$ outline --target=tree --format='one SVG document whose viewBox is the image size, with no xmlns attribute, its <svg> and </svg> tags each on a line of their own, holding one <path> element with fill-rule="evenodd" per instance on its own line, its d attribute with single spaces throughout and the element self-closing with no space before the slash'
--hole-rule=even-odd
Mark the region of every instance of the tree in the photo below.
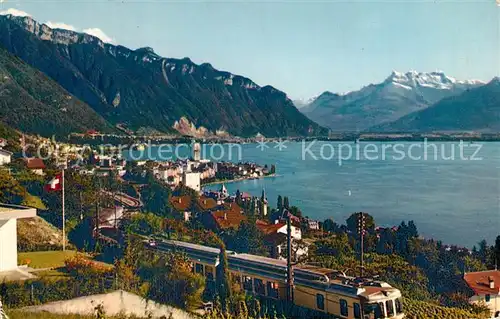
<svg viewBox="0 0 500 319">
<path fill-rule="evenodd" d="M 152 213 L 137 213 L 130 218 L 125 220 L 123 224 L 123 228 L 129 233 L 139 234 L 144 235 L 149 235 L 159 233 L 162 229 L 164 219 Z"/>
<path fill-rule="evenodd" d="M 228 263 L 225 245 L 221 240 L 220 247 L 220 255 L 219 259 L 220 261 L 217 267 L 216 272 L 216 281 L 217 293 L 219 297 L 224 311 L 227 311 L 226 306 L 231 299 L 232 295 L 231 280 L 230 273 L 228 267 Z"/>
<path fill-rule="evenodd" d="M 20 204 L 23 200 L 26 194 L 26 191 L 12 175 L 8 171 L 0 170 L 0 202 L 14 204 Z"/>
<path fill-rule="evenodd" d="M 493 258 L 493 263 L 497 268 L 500 264 L 500 235 L 496 237 Z"/>
<path fill-rule="evenodd" d="M 242 199 L 242 195 L 239 189 L 236 192 L 235 197 L 236 203 L 241 207 L 243 202 Z"/>
<path fill-rule="evenodd" d="M 283 199 L 281 195 L 279 195 L 277 201 L 277 207 L 279 214 L 282 214 L 283 212 Z"/>
<path fill-rule="evenodd" d="M 359 213 L 353 213 L 346 221 L 347 228 L 351 233 L 355 234 L 359 232 L 358 231 Z M 365 230 L 369 232 L 372 232 L 375 228 L 375 222 L 373 217 L 367 213 L 362 213 L 364 217 L 365 221 Z"/>
<path fill-rule="evenodd" d="M 326 219 L 323 224 L 323 230 L 327 232 L 336 232 L 339 228 L 339 226 L 331 219 Z"/>
<path fill-rule="evenodd" d="M 158 254 L 148 258 L 142 256 L 141 278 L 145 279 L 150 283 L 147 295 L 148 298 L 162 303 L 169 303 L 182 308 L 186 308 L 191 310 L 199 307 L 202 301 L 202 295 L 205 288 L 205 281 L 202 275 L 192 273 L 191 268 L 191 262 L 185 255 L 173 253 L 165 253 L 160 256 Z"/>
<path fill-rule="evenodd" d="M 488 259 L 489 252 L 489 248 L 487 244 L 487 241 L 483 239 L 478 244 L 479 248 L 478 255 L 479 259 L 484 263 L 486 263 Z"/>
<path fill-rule="evenodd" d="M 408 234 L 410 238 L 418 238 L 419 236 L 419 234 L 416 226 L 413 220 L 410 220 L 408 223 Z"/>
<path fill-rule="evenodd" d="M 285 196 L 283 202 L 283 207 L 286 209 L 290 209 L 289 198 Z"/>
<path fill-rule="evenodd" d="M 225 241 L 230 249 L 240 253 L 246 253 L 259 255 L 264 254 L 267 252 L 263 244 L 263 234 L 257 227 L 255 223 L 243 221 L 237 231 L 233 234 L 226 236 Z"/>
</svg>

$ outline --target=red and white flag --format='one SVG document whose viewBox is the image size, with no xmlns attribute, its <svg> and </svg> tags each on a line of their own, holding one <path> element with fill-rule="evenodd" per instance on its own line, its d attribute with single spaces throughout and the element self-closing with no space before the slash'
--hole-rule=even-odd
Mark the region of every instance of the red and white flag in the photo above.
<svg viewBox="0 0 500 319">
<path fill-rule="evenodd" d="M 59 191 L 62 190 L 62 175 L 63 174 L 59 173 L 47 184 L 45 186 L 45 190 L 49 192 Z"/>
</svg>

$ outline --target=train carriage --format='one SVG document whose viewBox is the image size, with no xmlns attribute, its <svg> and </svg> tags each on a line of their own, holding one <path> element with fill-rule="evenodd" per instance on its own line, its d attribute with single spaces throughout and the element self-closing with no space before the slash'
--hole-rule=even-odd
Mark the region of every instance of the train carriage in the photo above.
<svg viewBox="0 0 500 319">
<path fill-rule="evenodd" d="M 384 282 L 365 278 L 358 278 L 347 276 L 341 272 L 309 265 L 298 265 L 293 267 L 293 301 L 295 305 L 317 311 L 333 317 L 349 319 L 374 319 L 391 318 L 400 319 L 404 317 L 403 308 L 400 291 Z M 287 265 L 286 261 L 248 254 L 239 254 L 227 251 L 228 267 L 234 279 L 240 284 L 242 289 L 247 293 L 278 300 L 287 300 Z M 215 269 L 219 263 L 220 249 L 178 241 L 164 240 L 156 242 L 153 248 L 162 251 L 179 251 L 185 253 L 193 263 L 193 271 L 205 276 L 208 282 L 213 281 L 216 275 Z"/>
</svg>

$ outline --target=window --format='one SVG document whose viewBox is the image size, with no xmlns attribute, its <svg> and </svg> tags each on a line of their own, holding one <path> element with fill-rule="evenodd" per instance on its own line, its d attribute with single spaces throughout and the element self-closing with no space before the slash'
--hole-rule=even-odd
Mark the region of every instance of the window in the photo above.
<svg viewBox="0 0 500 319">
<path fill-rule="evenodd" d="M 265 296 L 265 286 L 262 280 L 255 278 L 254 281 L 255 293 L 261 295 Z"/>
<path fill-rule="evenodd" d="M 488 303 L 490 302 L 491 298 L 490 294 L 486 294 L 488 295 L 485 295 L 485 302 Z"/>
<path fill-rule="evenodd" d="M 356 303 L 354 303 L 354 318 L 357 319 L 361 319 L 361 309 L 360 304 Z"/>
<path fill-rule="evenodd" d="M 370 304 L 365 304 L 364 307 L 364 316 L 368 315 L 368 318 L 380 319 L 385 318 L 385 316 L 383 310 L 384 306 L 383 303 L 374 303 Z"/>
<path fill-rule="evenodd" d="M 340 314 L 345 317 L 348 317 L 348 304 L 346 300 L 342 299 L 340 299 Z"/>
<path fill-rule="evenodd" d="M 394 305 L 392 300 L 388 300 L 387 302 L 386 300 L 386 305 L 387 317 L 391 317 L 394 316 Z"/>
<path fill-rule="evenodd" d="M 403 305 L 401 299 L 402 298 L 399 298 L 395 300 L 396 313 L 399 314 L 403 313 Z"/>
<path fill-rule="evenodd" d="M 251 277 L 244 277 L 243 284 L 244 291 L 245 290 L 251 292 L 253 292 L 253 282 Z"/>
<path fill-rule="evenodd" d="M 278 283 L 272 282 L 267 282 L 267 293 L 268 297 L 274 298 L 277 299 L 279 298 L 279 288 Z"/>
<path fill-rule="evenodd" d="M 325 309 L 324 296 L 321 294 L 317 294 L 316 296 L 317 308 L 321 310 L 323 310 Z"/>
<path fill-rule="evenodd" d="M 204 274 L 204 266 L 202 264 L 198 264 L 198 262 L 195 266 L 195 272 L 199 274 Z"/>
<path fill-rule="evenodd" d="M 206 272 L 206 279 L 209 281 L 213 281 L 214 279 L 213 273 L 211 272 Z"/>
<path fill-rule="evenodd" d="M 379 302 L 378 305 L 377 310 L 376 308 L 375 314 L 380 317 L 376 317 L 378 318 L 385 318 L 385 307 L 383 302 Z"/>
</svg>

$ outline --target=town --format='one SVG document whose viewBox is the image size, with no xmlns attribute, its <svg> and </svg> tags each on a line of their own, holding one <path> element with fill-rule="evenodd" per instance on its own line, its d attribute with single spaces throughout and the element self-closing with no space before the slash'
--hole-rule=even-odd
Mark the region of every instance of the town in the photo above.
<svg viewBox="0 0 500 319">
<path fill-rule="evenodd" d="M 82 296 L 82 292 L 75 294 L 75 285 L 86 285 L 104 274 L 113 279 L 88 288 L 97 294 L 111 292 L 121 288 L 140 295 L 139 283 L 151 282 L 152 278 L 140 274 L 148 267 L 153 267 L 149 251 L 170 257 L 171 262 L 192 272 L 192 276 L 201 276 L 206 280 L 193 304 L 178 300 L 167 290 L 161 296 L 148 289 L 154 300 L 205 314 L 225 308 L 212 302 L 215 295 L 222 296 L 217 282 L 220 259 L 227 251 L 229 263 L 228 273 L 234 280 L 240 292 L 259 299 L 263 303 L 259 313 L 268 314 L 276 305 L 269 300 L 293 302 L 295 311 L 308 311 L 311 315 L 344 314 L 357 319 L 357 311 L 395 318 L 436 307 L 447 313 L 457 303 L 469 310 L 467 316 L 480 319 L 483 313 L 495 314 L 499 310 L 495 302 L 500 280 L 500 272 L 493 269 L 498 247 L 490 247 L 484 242 L 472 250 L 421 238 L 413 221 L 403 222 L 398 226 L 384 227 L 375 224 L 375 219 L 367 213 L 353 213 L 343 225 L 330 219 L 322 221 L 311 219 L 285 196 L 269 200 L 264 188 L 259 195 L 242 192 L 229 193 L 224 183 L 234 180 L 260 178 L 277 174 L 275 165 L 263 166 L 251 163 L 212 162 L 201 157 L 199 143 L 193 143 L 191 158 L 175 161 L 127 160 L 120 154 L 113 154 L 111 149 L 106 150 L 73 144 L 67 144 L 39 137 L 22 135 L 17 139 L 0 140 L 0 172 L 3 185 L 0 219 L 1 248 L 0 279 L 20 286 L 7 285 L 1 296 L 7 308 L 32 304 L 14 299 L 15 289 L 36 282 L 49 285 L 46 269 L 50 269 L 50 276 L 70 276 L 72 292 L 64 292 L 69 298 Z M 328 290 L 339 285 L 358 287 L 359 293 L 341 301 L 343 306 L 337 310 L 327 305 Z M 406 300 L 402 306 L 401 294 L 418 295 L 425 300 L 433 300 L 433 293 L 426 288 L 434 271 L 439 271 L 441 279 L 433 277 L 433 287 L 446 296 L 441 305 L 428 306 L 427 301 Z M 274 270 L 296 269 L 283 278 L 265 271 L 254 271 L 254 260 Z M 426 256 L 431 252 L 445 257 L 429 264 L 413 259 L 415 255 Z M 35 233 L 31 225 L 53 234 L 50 239 L 27 239 Z M 378 293 L 387 294 L 387 301 L 372 308 L 366 307 Z M 56 150 L 42 160 L 36 153 L 40 146 Z M 182 261 L 170 254 L 178 250 L 186 253 L 189 261 Z M 313 299 L 302 293 L 301 285 L 312 287 Z M 444 273 L 442 262 L 453 260 L 454 266 Z M 315 276 L 326 276 L 329 288 L 319 283 Z M 207 190 L 202 186 L 211 183 L 218 183 L 220 187 Z M 458 288 L 465 296 L 458 301 L 454 294 Z M 410 290 L 398 290 L 409 282 L 414 283 Z M 467 262 L 468 271 L 461 273 L 460 264 Z M 124 270 L 137 274 L 125 280 Z M 46 254 L 54 263 L 39 261 Z M 383 290 L 370 290 L 373 285 L 383 285 Z M 295 279 L 296 289 L 286 284 Z M 138 260 L 142 260 L 141 265 L 132 266 Z M 48 294 L 39 290 L 38 295 Z"/>
</svg>

